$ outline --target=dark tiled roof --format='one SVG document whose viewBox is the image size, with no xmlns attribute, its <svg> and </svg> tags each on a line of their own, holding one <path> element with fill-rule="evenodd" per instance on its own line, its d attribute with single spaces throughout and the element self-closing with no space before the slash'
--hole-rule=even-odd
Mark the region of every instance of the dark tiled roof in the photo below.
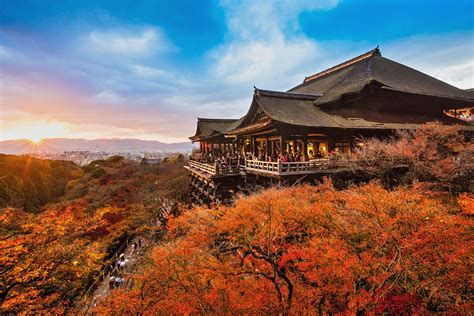
<svg viewBox="0 0 474 316">
<path fill-rule="evenodd" d="M 275 91 L 269 90 L 259 89 L 255 87 L 254 88 L 254 93 L 259 96 L 266 96 L 282 98 L 289 99 L 310 100 L 314 100 L 323 95 L 321 94 L 310 94 L 306 93 L 286 92 Z"/>
<path fill-rule="evenodd" d="M 209 138 L 207 137 L 217 136 L 235 128 L 241 119 L 220 119 L 202 118 L 198 118 L 197 129 L 195 135 L 189 138 L 193 141 L 197 141 L 200 139 Z"/>
<path fill-rule="evenodd" d="M 194 141 L 225 133 L 238 134 L 252 128 L 264 128 L 271 122 L 258 119 L 259 108 L 273 121 L 291 125 L 312 127 L 331 128 L 366 129 L 396 129 L 417 128 L 421 124 L 432 121 L 439 121 L 446 124 L 454 124 L 465 125 L 464 129 L 474 130 L 474 126 L 460 120 L 443 115 L 442 111 L 438 108 L 434 111 L 417 111 L 416 114 L 405 111 L 395 111 L 393 107 L 381 108 L 373 113 L 355 108 L 335 111 L 324 105 L 338 101 L 344 95 L 357 94 L 370 85 L 397 93 L 405 96 L 410 95 L 410 99 L 422 97 L 425 103 L 429 104 L 434 99 L 443 105 L 446 100 L 455 100 L 454 104 L 466 106 L 474 104 L 474 97 L 472 89 L 462 90 L 416 70 L 381 56 L 380 52 L 377 48 L 323 71 L 305 78 L 303 83 L 285 92 L 265 90 L 255 88 L 252 104 L 246 116 L 238 120 L 198 119 L 198 128 L 195 136 L 189 138 Z"/>
<path fill-rule="evenodd" d="M 289 92 L 304 93 L 323 94 L 323 96 L 315 101 L 315 104 L 323 104 L 336 101 L 344 94 L 358 93 L 367 85 L 373 83 L 392 90 L 409 93 L 470 101 L 474 102 L 474 97 L 470 92 L 457 88 L 421 72 L 381 56 L 379 50 L 374 50 L 324 71 L 306 78 L 303 83 L 289 90 Z"/>
<path fill-rule="evenodd" d="M 313 105 L 313 100 L 308 100 L 288 99 L 266 96 L 257 96 L 256 102 L 267 115 L 273 120 L 289 124 L 303 126 L 339 127 L 342 127 L 329 117 L 330 116 L 323 112 L 317 107 Z"/>
<path fill-rule="evenodd" d="M 454 124 L 465 125 L 467 129 L 474 129 L 472 126 L 463 121 L 446 116 L 442 113 L 421 115 L 414 116 L 403 112 L 388 112 L 381 115 L 384 119 L 375 118 L 372 120 L 366 117 L 352 117 L 330 114 L 326 112 L 318 106 L 315 106 L 311 100 L 306 100 L 288 99 L 264 96 L 256 96 L 256 103 L 272 120 L 291 125 L 327 128 L 364 129 L 397 129 L 416 128 L 421 124 L 433 121 L 439 121 L 446 124 Z"/>
</svg>

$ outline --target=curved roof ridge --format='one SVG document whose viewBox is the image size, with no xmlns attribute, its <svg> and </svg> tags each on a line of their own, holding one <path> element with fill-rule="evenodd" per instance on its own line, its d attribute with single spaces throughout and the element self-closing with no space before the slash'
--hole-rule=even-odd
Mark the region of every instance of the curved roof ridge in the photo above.
<svg viewBox="0 0 474 316">
<path fill-rule="evenodd" d="M 254 85 L 254 95 L 259 96 L 266 96 L 277 97 L 293 99 L 309 100 L 313 100 L 319 97 L 323 96 L 323 94 L 317 93 L 308 93 L 290 92 L 286 92 L 271 90 L 267 90 L 256 88 Z"/>
<path fill-rule="evenodd" d="M 233 122 L 238 120 L 240 119 L 231 119 L 213 118 L 205 118 L 197 117 L 198 121 L 205 122 Z"/>
<path fill-rule="evenodd" d="M 372 79 L 393 90 L 409 93 L 448 98 L 463 100 L 474 100 L 473 95 L 467 91 L 459 88 L 421 71 L 393 60 L 381 56 L 373 59 L 373 69 L 370 69 L 370 75 Z"/>
<path fill-rule="evenodd" d="M 382 56 L 378 46 L 376 48 L 370 51 L 355 57 L 344 62 L 317 73 L 309 76 L 305 77 L 303 83 L 306 83 L 315 79 L 322 77 L 340 69 L 347 67 L 356 63 L 360 61 L 364 60 L 373 56 Z"/>
</svg>

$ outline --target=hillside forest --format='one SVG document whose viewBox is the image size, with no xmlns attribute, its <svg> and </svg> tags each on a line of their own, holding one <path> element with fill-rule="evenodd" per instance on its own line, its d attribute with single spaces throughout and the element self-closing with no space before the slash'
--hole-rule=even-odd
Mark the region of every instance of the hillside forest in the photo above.
<svg viewBox="0 0 474 316">
<path fill-rule="evenodd" d="M 39 312 L 60 313 L 72 310 L 85 291 L 96 278 L 111 256 L 122 242 L 134 234 L 153 229 L 160 210 L 160 200 L 166 198 L 178 200 L 186 196 L 187 178 L 182 159 L 170 159 L 161 165 L 151 166 L 125 160 L 121 157 L 112 157 L 106 160 L 95 161 L 81 168 L 70 162 L 41 160 L 29 157 L 0 155 L 0 201 L 2 208 L 0 212 L 0 304 L 2 313 L 35 313 Z"/>
<path fill-rule="evenodd" d="M 472 192 L 474 165 L 474 144 L 456 127 L 429 124 L 418 130 L 400 133 L 392 139 L 380 140 L 363 139 L 365 145 L 356 152 L 357 162 L 353 162 L 354 169 L 376 178 L 371 182 L 349 185 L 346 189 L 337 190 L 328 178 L 320 184 L 270 188 L 237 199 L 234 205 L 211 209 L 196 207 L 169 221 L 165 238 L 149 255 L 149 262 L 135 278 L 135 286 L 130 289 L 117 289 L 95 310 L 100 313 L 113 314 L 302 314 L 335 314 L 354 315 L 375 314 L 400 315 L 437 313 L 459 315 L 471 314 L 474 309 L 472 274 L 474 196 Z M 394 173 L 401 161 L 404 165 L 404 174 Z"/>
</svg>

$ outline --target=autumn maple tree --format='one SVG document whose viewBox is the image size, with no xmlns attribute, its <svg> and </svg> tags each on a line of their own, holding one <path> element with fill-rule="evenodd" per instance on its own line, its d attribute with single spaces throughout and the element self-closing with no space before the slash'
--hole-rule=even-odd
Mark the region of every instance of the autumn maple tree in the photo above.
<svg viewBox="0 0 474 316">
<path fill-rule="evenodd" d="M 182 192 L 171 187 L 176 186 L 186 187 L 187 179 L 185 171 L 180 164 L 170 163 L 164 166 L 150 168 L 126 161 L 118 156 L 108 160 L 94 162 L 90 165 L 83 168 L 83 176 L 68 182 L 61 200 L 45 205 L 37 214 L 33 214 L 24 209 L 9 207 L 0 210 L 0 311 L 7 313 L 61 313 L 73 311 L 81 302 L 82 296 L 86 290 L 96 279 L 101 269 L 110 262 L 110 255 L 117 247 L 118 243 L 137 231 L 144 231 L 150 222 L 156 222 L 157 212 L 159 206 L 158 197 L 172 196 L 179 198 Z M 48 168 L 45 173 L 51 174 Z M 41 172 L 40 168 L 34 172 Z"/>
<path fill-rule="evenodd" d="M 448 126 L 434 122 L 425 124 L 416 129 L 399 131 L 391 139 L 361 139 L 363 145 L 356 149 L 351 164 L 354 169 L 372 176 L 386 183 L 393 184 L 410 184 L 416 181 L 422 182 L 433 190 L 447 190 L 460 193 L 469 189 L 470 183 L 474 177 L 474 143 L 460 126 Z"/>
<path fill-rule="evenodd" d="M 466 215 L 472 207 L 472 196 L 466 194 L 460 197 L 460 201 L 447 204 L 429 197 L 413 188 L 401 188 L 389 191 L 374 183 L 337 192 L 328 181 L 324 185 L 279 189 L 271 189 L 250 197 L 237 200 L 235 206 L 212 209 L 196 208 L 169 222 L 168 238 L 152 252 L 150 265 L 136 278 L 136 286 L 129 291 L 117 290 L 98 308 L 98 312 L 145 313 L 227 313 L 297 313 L 313 310 L 323 314 L 332 313 L 422 313 L 426 311 L 464 313 L 472 308 L 469 286 L 470 256 L 472 246 L 470 234 L 472 219 Z"/>
</svg>

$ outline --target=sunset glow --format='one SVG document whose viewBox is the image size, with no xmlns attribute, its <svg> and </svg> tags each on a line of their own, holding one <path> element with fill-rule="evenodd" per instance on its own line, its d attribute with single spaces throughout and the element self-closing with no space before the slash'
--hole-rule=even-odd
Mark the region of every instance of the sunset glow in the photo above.
<svg viewBox="0 0 474 316">
<path fill-rule="evenodd" d="M 418 0 L 410 1 L 410 8 L 394 5 L 395 1 L 371 1 L 367 2 L 331 0 L 311 1 L 278 1 L 272 6 L 270 1 L 206 1 L 200 2 L 144 1 L 139 5 L 132 1 L 85 1 L 23 0 L 19 1 L 3 1 L 0 13 L 0 129 L 0 140 L 50 137 L 95 139 L 100 138 L 135 138 L 168 142 L 188 142 L 187 137 L 194 132 L 196 116 L 219 118 L 238 118 L 243 116 L 251 101 L 249 96 L 253 86 L 265 89 L 279 90 L 296 85 L 306 76 L 348 59 L 356 52 L 368 51 L 379 44 L 384 55 L 463 89 L 474 87 L 472 72 L 473 58 L 472 1 L 463 0 L 433 4 L 426 12 L 426 3 Z M 378 27 L 367 27 L 361 20 L 369 21 Z M 446 17 L 456 17 L 447 23 Z M 353 37 L 346 37 L 349 29 Z M 405 17 L 402 24 L 398 15 Z M 423 19 L 418 15 L 424 10 Z"/>
<path fill-rule="evenodd" d="M 33 137 L 32 136 L 29 140 L 34 144 L 36 145 L 40 144 L 43 139 L 44 138 L 37 137 L 39 138 Z"/>
<path fill-rule="evenodd" d="M 13 123 L 5 124 L 5 128 L 2 127 L 1 138 L 5 140 L 6 139 L 26 139 L 30 140 L 34 143 L 39 143 L 42 139 L 49 138 L 56 138 L 63 137 L 69 134 L 69 129 L 66 124 L 54 121 L 42 120 L 20 120 Z"/>
</svg>

